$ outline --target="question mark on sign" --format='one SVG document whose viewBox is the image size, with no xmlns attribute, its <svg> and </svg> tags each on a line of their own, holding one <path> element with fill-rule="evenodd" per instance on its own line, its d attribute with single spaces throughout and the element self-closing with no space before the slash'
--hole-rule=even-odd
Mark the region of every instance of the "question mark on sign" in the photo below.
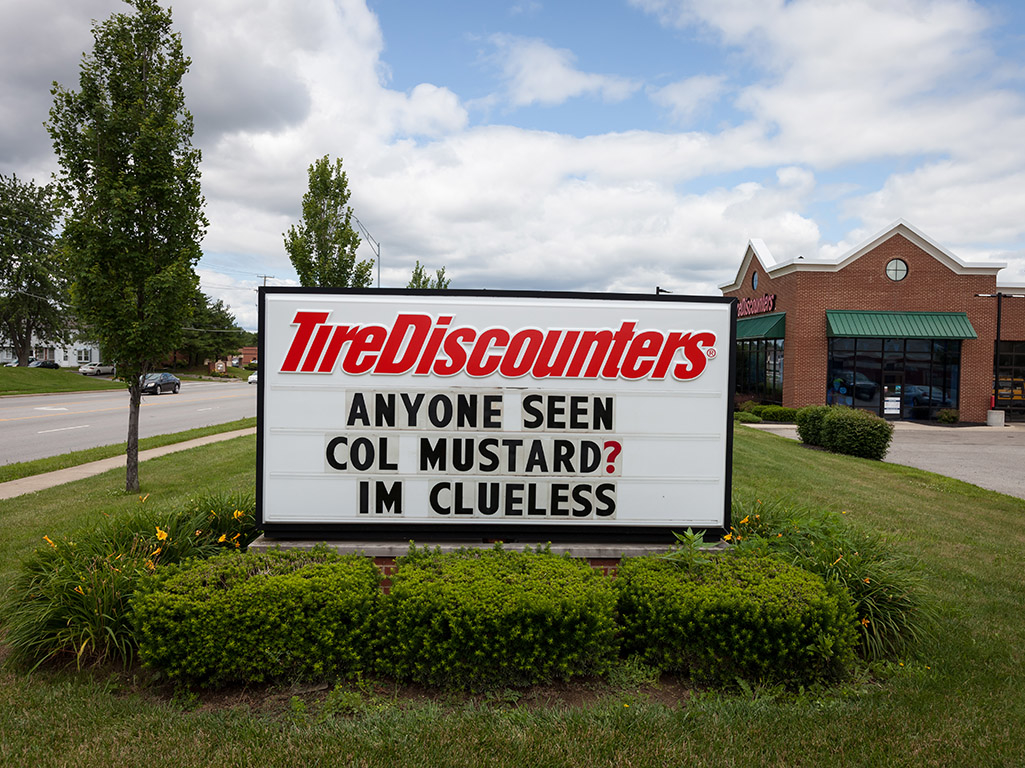
<svg viewBox="0 0 1025 768">
<path fill-rule="evenodd" d="M 607 460 L 608 464 L 606 469 L 607 473 L 614 473 L 615 469 L 615 462 L 622 450 L 622 444 L 618 441 L 608 440 L 604 442 L 604 447 L 609 450 L 609 452 Z"/>
</svg>

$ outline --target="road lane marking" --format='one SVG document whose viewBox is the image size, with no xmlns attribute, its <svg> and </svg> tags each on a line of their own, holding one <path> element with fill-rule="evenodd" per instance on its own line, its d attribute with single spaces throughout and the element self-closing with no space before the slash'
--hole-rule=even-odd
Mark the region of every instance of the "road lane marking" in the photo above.
<svg viewBox="0 0 1025 768">
<path fill-rule="evenodd" d="M 65 407 L 37 407 L 33 410 L 48 411 L 66 411 L 69 409 Z"/>
<path fill-rule="evenodd" d="M 57 415 L 64 415 L 66 414 L 46 413 L 28 416 L 0 418 L 0 422 L 16 421 L 43 418 L 50 418 Z M 116 411 L 125 409 L 125 404 L 120 404 L 115 407 L 74 411 L 67 412 L 67 415 L 75 415 L 89 413 Z M 250 396 L 247 394 L 237 394 L 212 398 L 203 398 L 195 402 L 215 400 L 236 399 Z M 158 401 L 150 401 L 144 400 L 140 403 L 140 407 L 145 407 L 149 405 L 154 405 L 158 402 L 165 402 L 172 405 L 175 401 L 162 398 Z M 193 402 L 186 399 L 177 402 Z"/>
<path fill-rule="evenodd" d="M 55 432 L 72 430 L 84 428 L 88 428 L 92 425 L 78 425 L 78 426 L 50 429 L 48 430 L 38 431 L 37 434 L 42 434 Z"/>
</svg>

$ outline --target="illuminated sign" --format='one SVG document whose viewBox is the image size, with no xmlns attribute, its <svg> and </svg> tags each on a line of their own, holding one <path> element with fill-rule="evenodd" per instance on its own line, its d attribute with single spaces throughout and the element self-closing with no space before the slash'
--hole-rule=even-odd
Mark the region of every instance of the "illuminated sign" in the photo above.
<svg viewBox="0 0 1025 768">
<path fill-rule="evenodd" d="M 258 522 L 269 536 L 353 536 L 396 539 L 434 537 L 628 540 L 661 537 L 688 527 L 715 530 L 728 528 L 732 426 L 732 356 L 735 322 L 731 299 L 580 294 L 445 291 L 433 292 L 265 288 L 260 293 Z"/>
</svg>

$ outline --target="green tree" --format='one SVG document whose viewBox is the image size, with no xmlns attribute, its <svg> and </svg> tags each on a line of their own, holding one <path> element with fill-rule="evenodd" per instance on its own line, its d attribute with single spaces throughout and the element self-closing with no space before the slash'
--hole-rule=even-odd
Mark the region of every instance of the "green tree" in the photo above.
<svg viewBox="0 0 1025 768">
<path fill-rule="evenodd" d="M 66 307 L 68 300 L 68 285 L 66 264 L 57 242 L 57 226 L 62 210 L 52 185 L 39 187 L 33 182 L 24 183 L 13 175 L 9 177 L 0 175 L 0 339 L 6 340 L 14 350 L 20 365 L 27 365 L 34 338 L 41 343 L 66 343 L 71 330 Z"/>
<path fill-rule="evenodd" d="M 445 266 L 435 271 L 435 277 L 431 277 L 427 272 L 426 268 L 417 260 L 416 265 L 413 270 L 412 275 L 407 287 L 411 289 L 446 289 L 449 287 L 451 280 L 445 277 Z"/>
<path fill-rule="evenodd" d="M 284 236 L 284 245 L 303 287 L 366 287 L 371 284 L 373 260 L 357 261 L 355 252 L 361 240 L 352 226 L 352 209 L 347 205 L 350 195 L 341 158 L 331 163 L 328 155 L 312 163 L 308 170 L 309 188 L 302 201 L 302 220 L 298 226 L 292 225 Z"/>
<path fill-rule="evenodd" d="M 238 327 L 234 316 L 221 300 L 211 301 L 209 296 L 197 289 L 196 293 L 192 300 L 193 310 L 191 325 L 185 328 L 182 341 L 178 351 L 187 356 L 190 368 L 200 365 L 207 359 L 217 360 L 237 351 L 248 337 L 242 329 Z"/>
<path fill-rule="evenodd" d="M 78 92 L 53 84 L 54 101 L 47 126 L 60 163 L 59 183 L 71 209 L 64 230 L 73 276 L 71 294 L 76 313 L 128 386 L 130 393 L 126 485 L 128 491 L 138 491 L 138 424 L 141 399 L 140 378 L 178 346 L 191 311 L 191 299 L 198 283 L 193 267 L 201 255 L 199 243 L 207 225 L 200 188 L 200 151 L 192 146 L 193 120 L 185 105 L 181 81 L 191 62 L 183 55 L 180 35 L 172 30 L 171 13 L 153 0 L 126 0 L 136 13 L 112 15 L 106 22 L 93 22 L 94 49 L 82 59 Z"/>
</svg>

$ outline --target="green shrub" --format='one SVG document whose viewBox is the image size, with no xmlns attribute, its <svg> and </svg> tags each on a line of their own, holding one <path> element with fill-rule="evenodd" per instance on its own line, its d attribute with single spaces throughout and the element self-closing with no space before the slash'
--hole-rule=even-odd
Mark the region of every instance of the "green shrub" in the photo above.
<svg viewBox="0 0 1025 768">
<path fill-rule="evenodd" d="M 741 423 L 762 423 L 764 420 L 760 417 L 752 413 L 745 411 L 735 411 L 734 416 L 735 420 Z"/>
<path fill-rule="evenodd" d="M 38 663 L 61 656 L 83 662 L 119 661 L 126 664 L 133 658 L 136 646 L 129 614 L 129 601 L 140 578 L 163 566 L 189 558 L 207 557 L 224 549 L 242 549 L 258 534 L 254 527 L 254 503 L 252 493 L 226 493 L 196 499 L 186 511 L 169 512 L 147 507 L 142 496 L 138 510 L 106 519 L 93 528 L 76 531 L 70 537 L 50 536 L 22 564 L 5 597 L 2 611 L 14 660 L 25 663 Z"/>
<path fill-rule="evenodd" d="M 809 405 L 798 410 L 795 417 L 798 435 L 804 444 L 815 446 L 822 446 L 822 424 L 826 415 L 830 410 L 830 406 L 824 405 Z"/>
<path fill-rule="evenodd" d="M 763 504 L 759 501 L 747 504 L 733 503 L 731 539 L 735 542 L 737 554 L 773 555 L 843 586 L 851 598 L 859 640 L 858 653 L 867 660 L 899 657 L 908 653 L 936 628 L 935 610 L 925 600 L 921 566 L 878 535 L 852 527 L 842 513 L 806 509 L 773 502 Z"/>
<path fill-rule="evenodd" d="M 625 652 L 661 669 L 685 673 L 700 681 L 729 682 L 739 679 L 796 685 L 843 676 L 852 660 L 855 637 L 851 607 L 847 595 L 837 585 L 824 582 L 820 577 L 772 558 L 743 558 L 721 555 L 694 567 L 682 567 L 667 558 L 648 557 L 625 560 L 619 568 L 616 583 Z"/>
<path fill-rule="evenodd" d="M 959 409 L 941 409 L 937 415 L 937 419 L 940 423 L 949 424 L 954 424 L 959 422 Z"/>
<path fill-rule="evenodd" d="M 763 412 L 768 406 L 761 404 L 752 404 L 744 409 L 748 412 L 760 417 L 763 417 Z M 752 403 L 754 401 L 748 401 Z"/>
<path fill-rule="evenodd" d="M 893 426 L 885 420 L 866 411 L 837 406 L 833 406 L 823 418 L 821 432 L 822 446 L 832 452 L 872 459 L 880 460 L 885 456 L 892 438 Z"/>
<path fill-rule="evenodd" d="M 414 550 L 400 561 L 381 615 L 381 670 L 398 678 L 429 684 L 473 689 L 527 684 L 604 671 L 616 657 L 615 595 L 608 579 L 583 561 L 542 553 L 495 550 L 468 550 L 447 554 Z"/>
<path fill-rule="evenodd" d="M 141 584 L 132 602 L 140 659 L 173 679 L 210 685 L 344 676 L 364 668 L 373 636 L 373 620 L 380 598 L 380 574 L 371 559 L 355 555 L 342 558 L 325 550 L 311 552 L 301 551 L 229 554 L 166 568 Z"/>
<path fill-rule="evenodd" d="M 766 421 L 780 423 L 792 423 L 795 419 L 797 413 L 796 409 L 785 407 L 778 405 L 765 405 L 762 409 L 759 415 Z"/>
<path fill-rule="evenodd" d="M 745 400 L 738 405 L 736 409 L 743 412 L 751 413 L 755 407 L 758 407 L 758 403 L 754 400 Z"/>
</svg>

